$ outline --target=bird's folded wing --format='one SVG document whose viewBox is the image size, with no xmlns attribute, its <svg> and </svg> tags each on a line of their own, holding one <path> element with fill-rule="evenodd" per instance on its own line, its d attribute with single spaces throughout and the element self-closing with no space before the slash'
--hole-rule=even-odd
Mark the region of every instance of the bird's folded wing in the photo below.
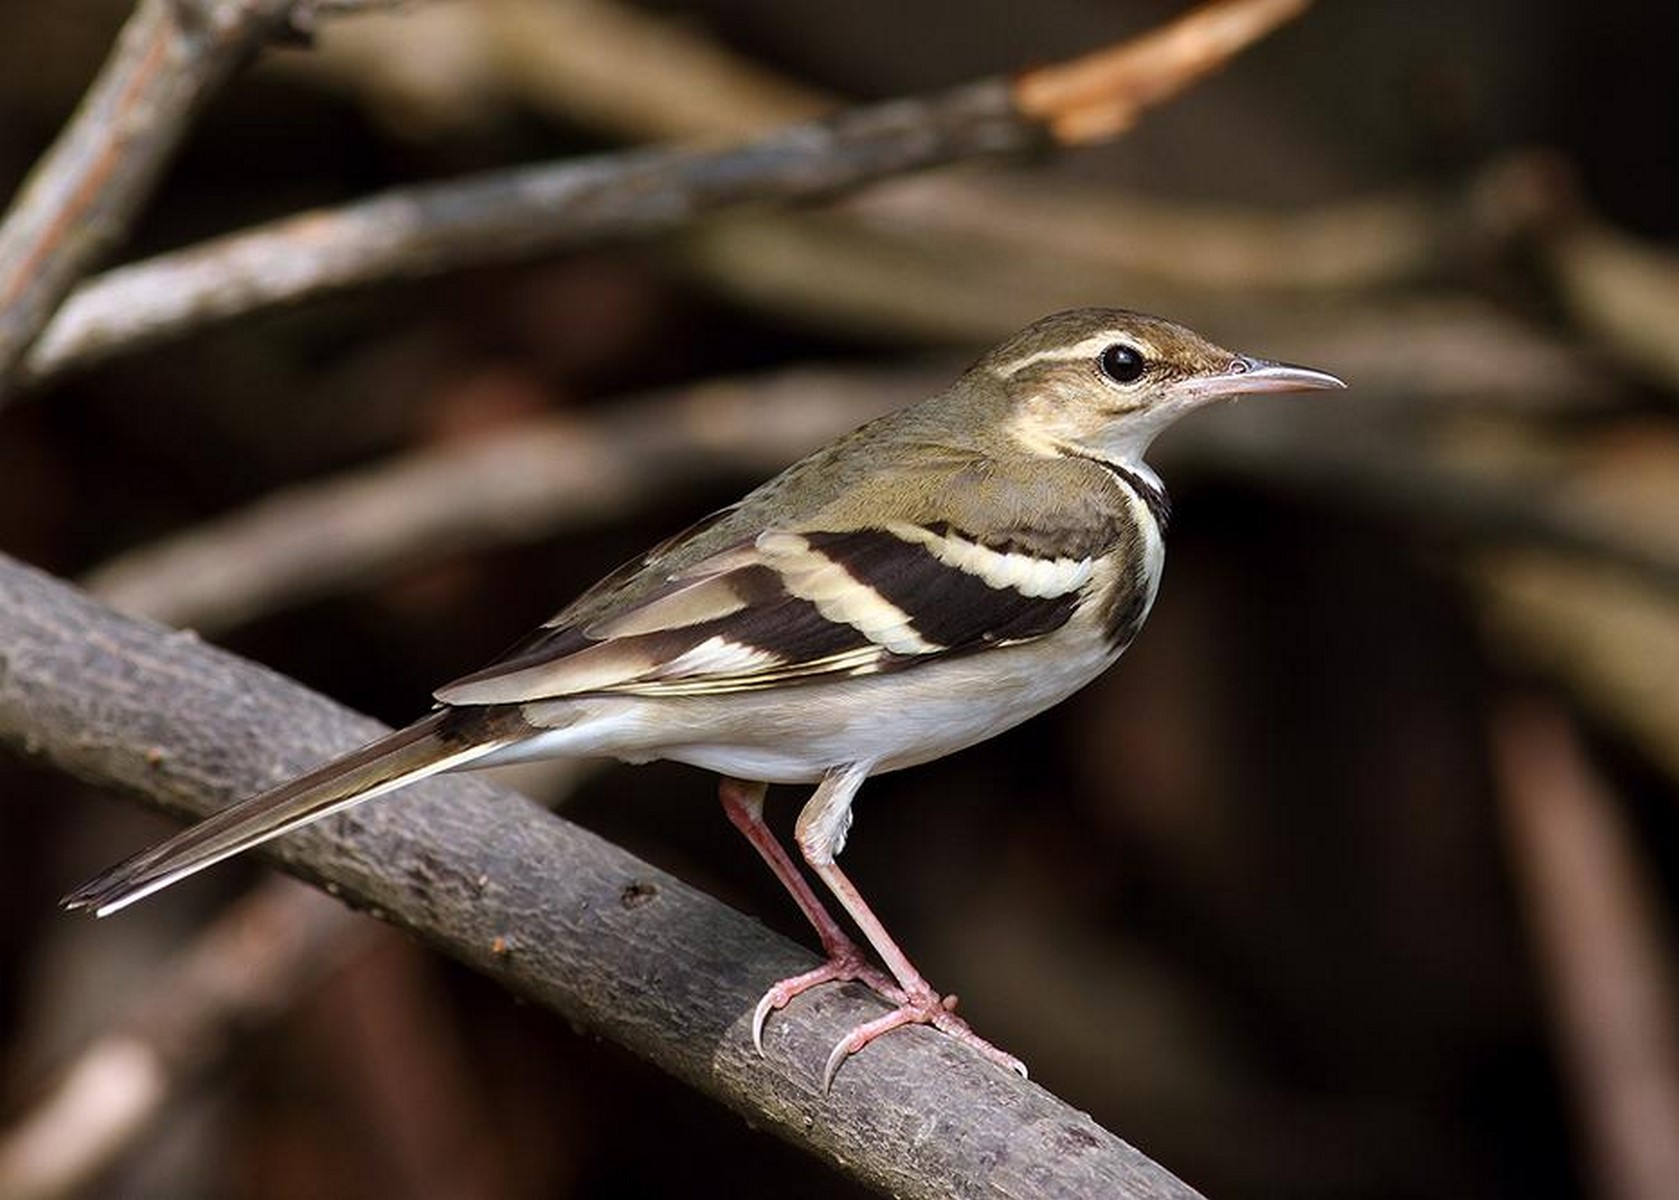
<svg viewBox="0 0 1679 1200">
<path fill-rule="evenodd" d="M 1068 621 L 1095 569 L 1092 558 L 1045 558 L 1006 546 L 992 547 L 945 526 L 892 523 L 882 527 L 827 531 L 768 530 L 669 574 L 652 587 L 633 588 L 624 603 L 571 609 L 499 661 L 437 691 L 437 699 L 454 705 L 520 703 L 584 694 L 685 695 L 753 690 L 810 680 L 899 670 L 948 655 L 1041 637 Z"/>
</svg>

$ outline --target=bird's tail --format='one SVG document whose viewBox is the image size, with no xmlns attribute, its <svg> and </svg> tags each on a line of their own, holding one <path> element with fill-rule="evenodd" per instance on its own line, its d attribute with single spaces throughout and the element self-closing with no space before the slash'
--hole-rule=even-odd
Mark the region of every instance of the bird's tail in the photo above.
<svg viewBox="0 0 1679 1200">
<path fill-rule="evenodd" d="M 317 820 L 427 776 L 465 764 L 500 748 L 514 737 L 449 737 L 447 723 L 451 711 L 444 709 L 297 778 L 239 802 L 97 876 L 60 901 L 68 909 L 87 909 L 101 918 L 224 859 Z"/>
</svg>

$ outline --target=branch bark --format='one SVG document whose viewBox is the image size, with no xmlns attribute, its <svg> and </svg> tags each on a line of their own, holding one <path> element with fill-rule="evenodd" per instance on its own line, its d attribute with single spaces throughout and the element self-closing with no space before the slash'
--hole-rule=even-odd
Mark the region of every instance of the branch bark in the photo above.
<svg viewBox="0 0 1679 1200">
<path fill-rule="evenodd" d="M 794 125 L 732 150 L 656 149 L 491 173 L 449 183 L 395 190 L 340 208 L 310 212 L 110 272 L 72 295 L 24 365 L 25 383 L 236 316 L 372 283 L 527 257 L 591 241 L 651 233 L 688 223 L 701 213 L 742 202 L 827 196 L 874 180 L 961 159 L 1024 152 L 1055 144 L 1072 145 L 1119 133 L 1144 110 L 1226 62 L 1238 49 L 1304 10 L 1303 0 L 1212 0 L 1144 39 L 1149 53 L 1118 55 L 1110 49 L 1010 79 L 991 79 L 940 93 L 854 109 L 828 119 Z"/>
<path fill-rule="evenodd" d="M 852 989 L 824 989 L 776 1016 L 761 1059 L 746 1033 L 752 1006 L 768 981 L 814 962 L 810 954 L 662 872 L 515 797 L 471 778 L 417 784 L 396 803 L 369 806 L 280 841 L 272 854 L 291 871 L 384 918 L 579 1025 L 612 1038 L 764 1126 L 883 1191 L 905 1196 L 1192 1197 L 1198 1194 L 1124 1142 L 1040 1088 L 1010 1076 L 929 1030 L 906 1030 L 848 1063 L 830 1096 L 821 1094 L 817 1066 L 834 1040 L 881 1005 Z M 55 579 L 0 558 L 0 741 L 92 781 L 134 793 L 168 812 L 198 815 L 378 734 L 381 727 L 275 674 L 177 633 L 116 615 Z"/>
</svg>

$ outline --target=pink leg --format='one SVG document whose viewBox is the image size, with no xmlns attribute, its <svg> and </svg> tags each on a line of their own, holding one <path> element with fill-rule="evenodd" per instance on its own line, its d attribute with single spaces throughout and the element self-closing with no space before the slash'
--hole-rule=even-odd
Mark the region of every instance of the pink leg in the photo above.
<svg viewBox="0 0 1679 1200">
<path fill-rule="evenodd" d="M 957 995 L 940 995 L 913 966 L 845 874 L 831 861 L 811 865 L 846 909 L 902 986 L 903 999 L 894 1011 L 857 1027 L 834 1047 L 824 1067 L 823 1084 L 825 1092 L 846 1059 L 886 1032 L 907 1024 L 929 1024 L 971 1047 L 1005 1068 L 1026 1077 L 1028 1072 L 1021 1061 L 973 1032 L 968 1023 L 956 1014 Z"/>
<path fill-rule="evenodd" d="M 895 1011 L 857 1027 L 834 1047 L 825 1065 L 823 1083 L 826 1092 L 843 1061 L 886 1032 L 907 1024 L 928 1024 L 965 1043 L 998 1064 L 1025 1077 L 1027 1073 L 1021 1061 L 974 1033 L 968 1023 L 956 1015 L 957 996 L 941 996 L 918 972 L 835 860 L 850 822 L 850 804 L 868 771 L 861 765 L 831 773 L 820 784 L 798 819 L 797 838 L 803 856 L 859 927 L 902 988 Z"/>
<path fill-rule="evenodd" d="M 892 1003 L 902 1005 L 906 994 L 869 962 L 863 952 L 828 911 L 761 816 L 766 785 L 723 778 L 718 791 L 727 817 L 747 838 L 798 905 L 818 935 L 827 961 L 810 971 L 781 981 L 770 988 L 759 1002 L 753 1016 L 752 1033 L 755 1046 L 762 1053 L 762 1031 L 767 1016 L 807 990 L 828 982 L 855 980 L 864 984 Z"/>
</svg>

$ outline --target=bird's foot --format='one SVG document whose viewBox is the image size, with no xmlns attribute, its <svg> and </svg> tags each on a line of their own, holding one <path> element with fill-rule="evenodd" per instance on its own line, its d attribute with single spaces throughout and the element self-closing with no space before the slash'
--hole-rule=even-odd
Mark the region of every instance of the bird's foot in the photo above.
<svg viewBox="0 0 1679 1200">
<path fill-rule="evenodd" d="M 905 1025 L 926 1024 L 971 1047 L 998 1065 L 1027 1079 L 1027 1069 L 1021 1061 L 974 1033 L 968 1023 L 954 1013 L 958 998 L 953 994 L 943 997 L 929 988 L 911 993 L 899 992 L 904 998 L 894 1011 L 858 1026 L 834 1046 L 824 1067 L 823 1091 L 828 1092 L 838 1070 L 848 1058 L 885 1033 Z"/>
<path fill-rule="evenodd" d="M 892 1004 L 904 1004 L 907 1000 L 906 993 L 888 975 L 871 964 L 858 946 L 847 940 L 829 947 L 829 958 L 816 968 L 776 983 L 761 998 L 753 1014 L 752 1035 L 755 1047 L 763 1054 L 762 1032 L 767 1017 L 806 991 L 826 983 L 855 981 L 861 983 Z"/>
</svg>

